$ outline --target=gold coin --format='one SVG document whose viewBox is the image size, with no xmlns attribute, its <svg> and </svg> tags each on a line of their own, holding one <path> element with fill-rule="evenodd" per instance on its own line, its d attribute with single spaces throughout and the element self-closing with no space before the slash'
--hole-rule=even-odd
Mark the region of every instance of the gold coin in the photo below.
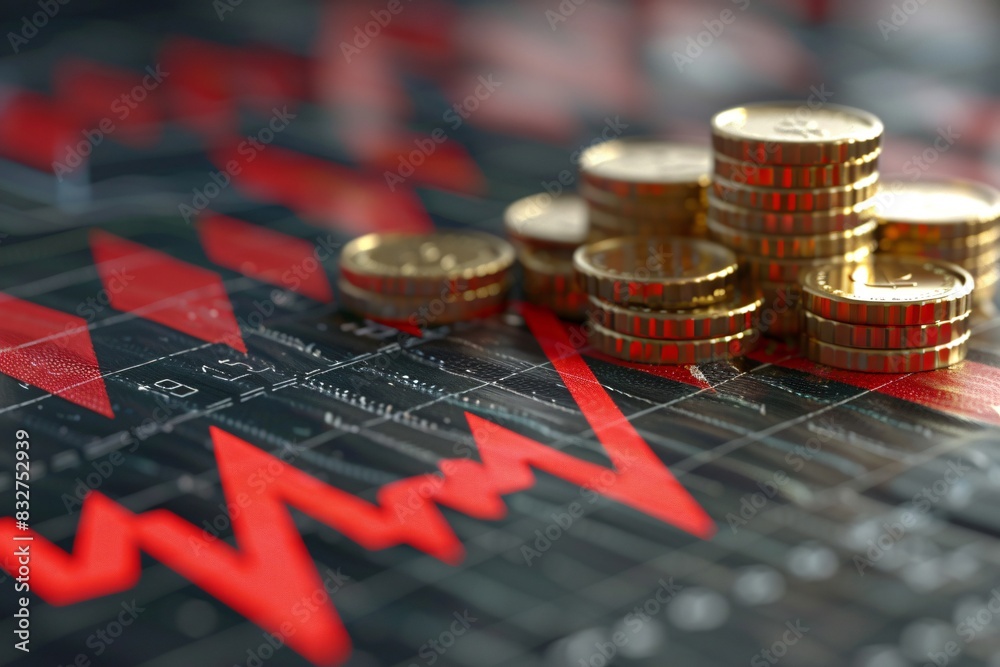
<svg viewBox="0 0 1000 667">
<path fill-rule="evenodd" d="M 877 226 L 877 221 L 872 220 L 853 229 L 825 234 L 805 235 L 779 235 L 752 233 L 733 228 L 709 218 L 707 223 L 710 231 L 716 240 L 737 252 L 778 259 L 811 258 L 841 254 L 854 251 L 863 246 L 869 246 L 872 242 Z"/>
<path fill-rule="evenodd" d="M 796 213 L 761 211 L 732 205 L 710 196 L 708 202 L 710 216 L 728 226 L 756 233 L 779 234 L 815 234 L 836 232 L 854 228 L 874 218 L 874 203 L 871 199 L 849 207 Z"/>
<path fill-rule="evenodd" d="M 622 198 L 606 192 L 597 190 L 586 184 L 581 184 L 579 191 L 591 210 L 599 210 L 612 214 L 636 215 L 641 217 L 658 216 L 699 210 L 707 207 L 707 189 L 699 186 L 688 191 L 679 191 L 668 196 L 633 198 Z"/>
<path fill-rule="evenodd" d="M 908 325 L 929 324 L 954 318 L 969 311 L 974 279 L 967 271 L 953 264 L 917 258 L 876 255 L 872 262 L 856 266 L 821 266 L 802 275 L 803 304 L 806 310 L 831 320 L 857 324 L 888 325 Z"/>
<path fill-rule="evenodd" d="M 852 371 L 882 373 L 905 373 L 926 371 L 947 367 L 965 359 L 970 332 L 966 333 L 950 342 L 938 346 L 900 350 L 874 350 L 841 346 L 821 341 L 810 337 L 806 337 L 806 356 L 811 360 L 828 366 Z"/>
<path fill-rule="evenodd" d="M 508 206 L 504 215 L 505 230 L 513 238 L 533 245 L 538 244 L 575 247 L 585 242 L 588 234 L 587 205 L 581 198 L 571 194 L 565 194 L 554 198 L 547 193 L 539 193 L 516 201 Z"/>
<path fill-rule="evenodd" d="M 386 295 L 411 296 L 436 296 L 443 292 L 462 292 L 500 281 L 515 260 L 515 249 L 507 242 L 488 233 L 470 231 L 445 231 L 422 234 L 376 233 L 358 237 L 343 247 L 340 259 L 341 277 L 359 288 Z"/>
<path fill-rule="evenodd" d="M 580 157 L 581 182 L 620 197 L 649 196 L 662 196 L 678 189 L 708 186 L 712 165 L 711 151 L 707 147 L 638 138 L 607 141 L 587 149 Z"/>
<path fill-rule="evenodd" d="M 729 250 L 715 243 L 697 239 L 674 238 L 661 240 L 632 237 L 618 237 L 583 246 L 574 253 L 574 264 L 586 293 L 615 303 L 669 309 L 703 306 L 724 301 L 730 294 L 736 278 L 737 264 L 736 256 Z"/>
<path fill-rule="evenodd" d="M 871 175 L 877 171 L 880 151 L 876 151 L 859 159 L 841 163 L 813 165 L 801 165 L 761 164 L 751 161 L 736 160 L 717 153 L 714 158 L 714 173 L 717 177 L 739 185 L 787 189 L 792 188 L 825 188 L 849 185 Z"/>
<path fill-rule="evenodd" d="M 871 113 L 850 107 L 827 104 L 812 110 L 808 105 L 792 102 L 773 102 L 736 107 L 716 114 L 711 121 L 714 149 L 725 156 L 758 164 L 811 165 L 846 162 L 859 159 L 878 150 L 884 129 L 880 120 Z"/>
<path fill-rule="evenodd" d="M 854 206 L 873 197 L 877 193 L 879 173 L 875 173 L 847 186 L 809 189 L 793 189 L 763 188 L 741 185 L 719 178 L 714 179 L 711 186 L 711 193 L 714 198 L 731 205 L 773 212 L 807 212 Z"/>
<path fill-rule="evenodd" d="M 883 238 L 909 238 L 935 243 L 938 239 L 964 237 L 979 233 L 995 226 L 1000 215 L 1000 191 L 990 186 L 970 181 L 947 181 L 893 182 L 883 183 L 875 200 L 876 212 L 883 224 L 882 234 Z"/>
<path fill-rule="evenodd" d="M 623 307 L 595 297 L 589 297 L 589 316 L 591 321 L 613 331 L 643 338 L 679 340 L 703 339 L 731 335 L 753 328 L 763 300 L 760 296 L 747 297 L 737 293 L 731 301 L 700 308 L 680 310 L 661 310 L 638 307 Z"/>
<path fill-rule="evenodd" d="M 977 234 L 962 237 L 942 238 L 935 241 L 928 241 L 906 238 L 881 238 L 879 245 L 880 251 L 902 255 L 913 255 L 937 258 L 949 261 L 963 260 L 995 250 L 1000 239 L 1000 224 Z"/>
<path fill-rule="evenodd" d="M 615 332 L 591 321 L 588 331 L 588 341 L 591 347 L 610 356 L 636 363 L 686 365 L 728 360 L 744 355 L 751 350 L 759 338 L 759 334 L 754 328 L 733 335 L 697 340 L 671 340 L 643 338 Z"/>
<path fill-rule="evenodd" d="M 470 290 L 453 292 L 446 291 L 434 296 L 397 296 L 380 294 L 365 290 L 342 278 L 338 283 L 342 303 L 350 310 L 361 316 L 390 321 L 407 322 L 421 326 L 429 324 L 441 324 L 475 319 L 497 313 L 503 309 L 510 281 L 504 280 Z"/>
<path fill-rule="evenodd" d="M 793 283 L 799 280 L 800 275 L 815 267 L 828 264 L 855 265 L 863 264 L 873 256 L 874 243 L 868 245 L 864 245 L 853 251 L 836 256 L 799 259 L 776 259 L 746 254 L 740 254 L 740 260 L 746 274 L 754 280 L 778 283 Z"/>
<path fill-rule="evenodd" d="M 804 310 L 805 333 L 820 341 L 842 346 L 871 349 L 903 349 L 932 347 L 949 343 L 969 332 L 969 311 L 951 319 L 929 324 L 904 326 L 877 326 L 843 323 L 827 319 Z"/>
</svg>

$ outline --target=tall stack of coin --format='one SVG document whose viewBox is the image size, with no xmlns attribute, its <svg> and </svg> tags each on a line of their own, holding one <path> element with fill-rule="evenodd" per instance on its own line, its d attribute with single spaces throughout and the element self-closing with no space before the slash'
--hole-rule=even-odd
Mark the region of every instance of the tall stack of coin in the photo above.
<svg viewBox="0 0 1000 667">
<path fill-rule="evenodd" d="M 544 192 L 515 201 L 507 208 L 504 216 L 505 228 L 511 241 L 517 249 L 523 272 L 523 290 L 527 301 L 550 308 L 559 316 L 566 319 L 583 319 L 586 311 L 586 295 L 579 286 L 573 265 L 573 252 L 588 239 L 587 204 L 576 195 L 566 194 L 555 198 Z"/>
<path fill-rule="evenodd" d="M 467 320 L 494 314 L 502 310 L 510 283 L 508 273 L 515 260 L 515 249 L 504 240 L 486 233 L 471 231 L 444 231 L 424 234 L 370 234 L 354 239 L 343 247 L 341 255 L 339 288 L 344 305 L 359 315 L 379 320 L 422 326 Z"/>
<path fill-rule="evenodd" d="M 874 200 L 879 176 L 877 168 L 883 125 L 875 116 L 861 110 L 832 105 L 817 107 L 780 102 L 749 105 L 720 112 L 712 120 L 714 167 L 709 197 L 708 226 L 713 237 L 738 253 L 747 280 L 766 295 L 761 328 L 774 335 L 798 334 L 802 322 L 797 307 L 800 274 L 814 266 L 834 262 L 853 263 L 866 259 L 873 250 L 875 235 Z"/>
<path fill-rule="evenodd" d="M 591 241 L 627 235 L 662 239 L 674 237 L 704 236 L 707 189 L 710 180 L 711 152 L 707 147 L 635 138 L 608 141 L 589 148 L 581 155 L 579 192 L 588 204 Z"/>
<path fill-rule="evenodd" d="M 693 364 L 731 359 L 748 352 L 759 337 L 754 323 L 763 300 L 736 290 L 737 261 L 734 254 L 722 246 L 705 240 L 677 238 L 668 240 L 633 237 L 619 237 L 595 242 L 579 248 L 574 256 L 574 263 L 589 299 L 588 339 L 591 346 L 611 356 L 633 362 L 657 364 Z"/>
<path fill-rule="evenodd" d="M 830 265 L 809 270 L 802 278 L 806 354 L 813 361 L 852 371 L 897 373 L 930 370 L 948 366 L 964 359 L 967 350 L 973 286 L 973 277 L 959 266 L 943 261 L 879 254 L 870 262 L 859 266 Z"/>
<path fill-rule="evenodd" d="M 975 280 L 974 303 L 979 311 L 989 314 L 995 312 L 994 300 L 1000 275 L 997 263 L 1000 251 L 1000 191 L 988 185 L 962 180 L 944 181 L 896 182 L 883 183 L 876 201 L 876 210 L 879 220 L 879 251 L 888 254 L 918 256 L 950 261 L 967 270 Z"/>
</svg>

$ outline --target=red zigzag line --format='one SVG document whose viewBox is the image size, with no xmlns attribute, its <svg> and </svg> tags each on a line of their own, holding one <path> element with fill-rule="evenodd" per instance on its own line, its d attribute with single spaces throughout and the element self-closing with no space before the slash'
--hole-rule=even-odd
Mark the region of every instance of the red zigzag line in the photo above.
<svg viewBox="0 0 1000 667">
<path fill-rule="evenodd" d="M 312 613 L 303 613 L 304 601 L 324 586 L 288 510 L 289 505 L 332 527 L 369 550 L 406 544 L 451 564 L 461 563 L 465 550 L 439 508 L 445 506 L 479 519 L 500 519 L 507 511 L 502 496 L 532 487 L 536 469 L 597 492 L 696 535 L 708 538 L 715 525 L 628 423 L 571 345 L 559 321 L 546 311 L 526 309 L 528 323 L 606 449 L 615 469 L 583 461 L 471 414 L 465 414 L 482 460 L 449 459 L 442 462 L 438 473 L 415 476 L 381 487 L 376 505 L 317 480 L 231 434 L 210 428 L 222 485 L 229 506 L 243 508 L 231 518 L 238 549 L 225 544 L 172 512 L 158 509 L 135 515 L 96 491 L 84 501 L 73 552 L 69 554 L 35 532 L 31 548 L 31 588 L 51 604 L 68 604 L 128 589 L 136 584 L 141 574 L 140 551 L 148 554 L 267 630 L 280 635 L 294 649 L 316 664 L 337 664 L 350 653 L 350 640 L 334 608 L 328 605 Z M 0 519 L 0 539 L 8 540 L 23 533 L 10 517 Z M 7 550 L 2 568 L 15 575 L 17 558 Z"/>
</svg>

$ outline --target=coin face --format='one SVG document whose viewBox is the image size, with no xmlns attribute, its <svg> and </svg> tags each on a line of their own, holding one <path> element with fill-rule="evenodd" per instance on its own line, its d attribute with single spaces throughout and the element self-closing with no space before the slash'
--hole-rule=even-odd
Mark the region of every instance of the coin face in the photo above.
<svg viewBox="0 0 1000 667">
<path fill-rule="evenodd" d="M 842 267 L 827 267 L 806 275 L 805 286 L 814 286 L 830 294 L 862 302 L 918 302 L 943 298 L 962 288 L 965 281 L 963 276 L 942 266 L 923 262 L 904 261 L 900 262 L 878 256 L 873 263 L 846 269 Z"/>
<path fill-rule="evenodd" d="M 769 141 L 814 143 L 821 142 L 835 142 L 864 141 L 880 136 L 885 128 L 877 117 L 861 110 L 834 105 L 826 105 L 813 110 L 806 104 L 791 102 L 749 105 L 730 109 L 717 114 L 712 121 L 713 131 L 736 138 Z"/>
<path fill-rule="evenodd" d="M 481 232 L 465 231 L 461 232 L 436 232 L 425 234 L 371 234 L 354 239 L 342 249 L 340 265 L 341 273 L 345 279 L 359 287 L 383 294 L 404 295 L 436 294 L 442 290 L 463 290 L 472 289 L 500 280 L 516 258 L 514 248 L 503 239 Z"/>
<path fill-rule="evenodd" d="M 586 241 L 588 233 L 587 210 L 586 202 L 574 195 L 562 195 L 555 198 L 546 193 L 540 193 L 516 201 L 507 207 L 504 216 L 505 228 L 511 236 L 532 242 L 571 246 L 577 246 Z"/>
<path fill-rule="evenodd" d="M 581 169 L 590 175 L 600 178 L 618 181 L 657 183 L 700 183 L 707 184 L 712 167 L 712 156 L 709 148 L 692 145 L 648 140 L 612 140 L 590 148 L 581 155 Z"/>
<path fill-rule="evenodd" d="M 574 263 L 587 293 L 613 302 L 657 308 L 685 308 L 716 303 L 728 297 L 734 284 L 737 267 L 736 255 L 719 244 L 696 239 L 676 238 L 666 240 L 635 237 L 617 237 L 583 246 L 574 253 Z"/>
<path fill-rule="evenodd" d="M 812 108 L 807 104 L 791 102 L 777 102 L 743 106 L 720 112 L 712 120 L 712 143 L 716 152 L 726 157 L 755 164 L 802 165 L 844 164 L 848 162 L 874 160 L 879 155 L 883 125 L 874 115 L 861 110 L 835 105 L 825 105 Z"/>
<path fill-rule="evenodd" d="M 624 276 L 642 281 L 669 282 L 686 282 L 691 279 L 702 278 L 721 271 L 732 272 L 736 257 L 728 250 L 716 244 L 686 239 L 659 240 L 624 237 L 591 245 L 578 252 L 577 257 L 584 257 L 584 270 L 594 271 L 614 277 Z"/>
<path fill-rule="evenodd" d="M 925 181 L 909 183 L 896 181 L 882 184 L 879 194 L 874 198 L 877 216 L 884 221 L 947 225 L 979 221 L 993 221 L 1000 215 L 1000 192 L 989 186 L 972 182 L 956 181 Z"/>
<path fill-rule="evenodd" d="M 802 277 L 805 308 L 813 313 L 836 321 L 861 324 L 894 325 L 926 324 L 953 318 L 967 311 L 970 306 L 970 296 L 974 285 L 972 276 L 965 270 L 953 264 L 924 259 L 878 255 L 870 262 L 854 266 L 823 266 L 812 269 Z"/>
</svg>

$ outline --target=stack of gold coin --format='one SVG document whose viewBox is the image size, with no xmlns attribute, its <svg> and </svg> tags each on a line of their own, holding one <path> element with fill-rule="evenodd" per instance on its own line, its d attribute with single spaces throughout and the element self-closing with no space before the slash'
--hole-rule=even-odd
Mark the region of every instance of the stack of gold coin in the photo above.
<svg viewBox="0 0 1000 667">
<path fill-rule="evenodd" d="M 997 262 L 1000 252 L 1000 191 L 990 186 L 969 181 L 952 180 L 946 181 L 896 182 L 883 183 L 876 201 L 876 210 L 880 224 L 879 233 L 879 251 L 895 255 L 919 256 L 950 261 L 967 270 L 975 278 L 974 303 L 978 310 L 989 315 L 995 312 L 994 299 L 1000 274 Z"/>
<path fill-rule="evenodd" d="M 444 231 L 424 234 L 374 233 L 357 238 L 345 245 L 341 254 L 339 288 L 344 305 L 361 316 L 379 320 L 421 326 L 447 323 L 487 316 L 502 310 L 510 284 L 508 273 L 515 260 L 515 250 L 508 242 L 489 234 L 472 231 Z"/>
<path fill-rule="evenodd" d="M 809 270 L 802 278 L 802 296 L 805 351 L 810 360 L 850 371 L 897 373 L 931 370 L 948 366 L 964 359 L 967 350 L 973 286 L 973 277 L 959 266 L 943 261 L 879 254 L 868 263 L 858 266 L 830 265 Z"/>
<path fill-rule="evenodd" d="M 802 324 L 798 306 L 800 274 L 816 266 L 832 262 L 853 263 L 866 259 L 873 251 L 877 223 L 874 217 L 874 200 L 879 176 L 877 168 L 883 125 L 875 116 L 860 110 L 832 105 L 816 108 L 787 102 L 746 105 L 721 112 L 712 118 L 714 158 L 713 180 L 709 193 L 708 226 L 712 237 L 737 252 L 748 283 L 762 291 L 766 299 L 760 327 L 773 335 L 797 334 Z"/>
<path fill-rule="evenodd" d="M 580 194 L 588 203 L 591 241 L 627 235 L 662 239 L 680 236 L 704 236 L 707 189 L 710 179 L 711 151 L 704 147 L 645 139 L 619 139 L 602 143 L 585 150 L 580 159 Z"/>
<path fill-rule="evenodd" d="M 586 311 L 586 295 L 579 286 L 573 266 L 573 252 L 588 239 L 587 204 L 577 196 L 569 194 L 554 198 L 545 192 L 514 201 L 505 211 L 504 220 L 508 236 L 517 249 L 523 272 L 523 288 L 526 301 L 548 307 L 564 319 L 583 319 Z"/>
<path fill-rule="evenodd" d="M 659 364 L 693 364 L 731 359 L 746 354 L 758 339 L 756 319 L 763 300 L 736 289 L 737 260 L 733 253 L 720 245 L 705 240 L 680 238 L 661 240 L 644 237 L 620 237 L 595 242 L 579 248 L 574 255 L 574 264 L 589 299 L 587 332 L 590 345 L 603 353 L 632 362 Z"/>
</svg>

